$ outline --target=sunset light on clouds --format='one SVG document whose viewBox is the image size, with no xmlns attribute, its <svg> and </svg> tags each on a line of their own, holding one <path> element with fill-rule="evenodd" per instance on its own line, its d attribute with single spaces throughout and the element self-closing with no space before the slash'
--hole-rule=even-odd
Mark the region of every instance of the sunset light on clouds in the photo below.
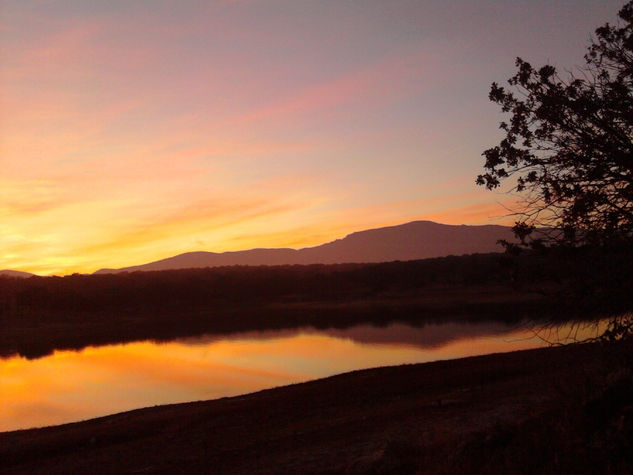
<svg viewBox="0 0 633 475">
<path fill-rule="evenodd" d="M 582 53 L 595 26 L 613 20 L 621 1 L 376 1 L 368 0 L 108 1 L 0 0 L 0 269 L 16 269 L 43 274 L 62 274 L 138 264 L 197 249 L 218 252 L 259 247 L 305 247 L 327 242 L 358 230 L 422 219 L 454 224 L 507 224 L 512 195 L 488 192 L 473 183 L 482 166 L 481 152 L 499 141 L 501 115 L 487 97 L 491 81 L 502 82 L 513 74 L 516 55 L 538 65 L 549 62 L 567 69 L 582 64 Z"/>
</svg>

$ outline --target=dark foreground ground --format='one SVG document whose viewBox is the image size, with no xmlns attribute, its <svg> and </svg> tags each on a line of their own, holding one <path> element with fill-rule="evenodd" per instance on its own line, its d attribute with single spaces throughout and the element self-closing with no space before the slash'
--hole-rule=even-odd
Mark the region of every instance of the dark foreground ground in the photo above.
<svg viewBox="0 0 633 475">
<path fill-rule="evenodd" d="M 232 398 L 143 409 L 74 424 L 0 434 L 0 473 L 291 473 L 321 472 L 348 473 L 633 473 L 633 406 L 631 372 L 619 366 L 628 350 L 596 345 L 578 345 L 569 347 L 509 353 L 433 363 L 366 370 Z"/>
</svg>

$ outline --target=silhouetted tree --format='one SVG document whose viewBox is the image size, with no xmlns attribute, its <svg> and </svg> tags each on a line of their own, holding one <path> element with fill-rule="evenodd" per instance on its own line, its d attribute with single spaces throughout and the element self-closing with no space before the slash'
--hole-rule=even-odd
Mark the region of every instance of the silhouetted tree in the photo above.
<svg viewBox="0 0 633 475">
<path fill-rule="evenodd" d="M 506 135 L 498 145 L 485 151 L 485 172 L 477 177 L 477 183 L 493 190 L 506 180 L 512 183 L 512 190 L 520 193 L 524 198 L 515 227 L 515 234 L 525 243 L 603 244 L 617 242 L 629 245 L 633 234 L 633 2 L 628 2 L 619 12 L 620 22 L 616 25 L 607 24 L 598 28 L 585 56 L 585 65 L 574 72 L 567 72 L 564 79 L 554 66 L 546 65 L 538 69 L 518 57 L 516 63 L 518 71 L 508 82 L 511 88 L 507 89 L 493 82 L 489 96 L 490 100 L 500 105 L 503 112 L 511 115 L 510 120 L 499 125 Z M 548 229 L 538 240 L 531 239 L 536 226 Z"/>
</svg>

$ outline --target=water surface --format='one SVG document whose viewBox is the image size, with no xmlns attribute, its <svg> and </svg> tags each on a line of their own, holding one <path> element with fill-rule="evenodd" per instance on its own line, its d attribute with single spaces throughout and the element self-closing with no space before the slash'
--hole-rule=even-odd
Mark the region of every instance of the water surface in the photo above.
<svg viewBox="0 0 633 475">
<path fill-rule="evenodd" d="M 56 351 L 51 355 L 33 360 L 18 356 L 0 358 L 0 431 L 66 423 L 147 406 L 224 397 L 317 378 L 357 369 L 388 365 L 423 362 L 546 346 L 549 339 L 559 339 L 569 335 L 569 325 L 537 333 L 526 327 L 493 322 L 473 324 L 454 323 L 425 325 L 420 327 L 398 324 L 381 327 L 365 325 L 344 329 L 317 330 L 312 328 L 245 333 L 234 335 L 210 335 L 163 343 L 147 341 L 85 348 L 79 351 Z M 595 326 L 584 326 L 576 337 L 595 335 Z"/>
</svg>

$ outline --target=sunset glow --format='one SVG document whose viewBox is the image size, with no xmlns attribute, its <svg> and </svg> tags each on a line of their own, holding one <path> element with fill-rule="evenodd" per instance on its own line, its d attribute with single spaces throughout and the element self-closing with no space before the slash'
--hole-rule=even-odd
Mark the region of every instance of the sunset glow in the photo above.
<svg viewBox="0 0 633 475">
<path fill-rule="evenodd" d="M 16 269 L 44 275 L 94 271 L 102 267 L 127 267 L 198 249 L 218 252 L 259 247 L 306 247 L 331 241 L 354 231 L 424 219 L 453 224 L 508 224 L 513 196 L 485 191 L 473 183 L 482 166 L 481 152 L 499 140 L 497 107 L 486 99 L 490 83 L 511 76 L 517 54 L 537 64 L 549 62 L 567 67 L 581 64 L 589 33 L 597 25 L 612 20 L 621 2 L 504 2 L 263 0 L 91 2 L 78 1 L 0 0 L 0 269 Z"/>
</svg>

